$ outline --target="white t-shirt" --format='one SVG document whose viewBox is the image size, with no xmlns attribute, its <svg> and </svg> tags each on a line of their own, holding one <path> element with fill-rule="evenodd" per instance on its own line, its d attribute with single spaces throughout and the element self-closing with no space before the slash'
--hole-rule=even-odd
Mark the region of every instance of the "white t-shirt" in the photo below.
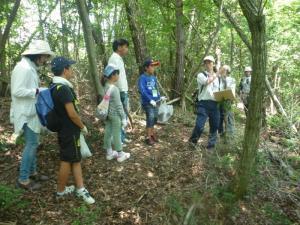
<svg viewBox="0 0 300 225">
<path fill-rule="evenodd" d="M 199 88 L 198 99 L 199 101 L 204 100 L 211 100 L 216 101 L 216 100 L 213 93 L 218 91 L 222 90 L 222 88 L 220 84 L 219 79 L 217 78 L 212 82 L 209 84 L 207 84 L 208 78 L 210 73 L 206 72 L 207 76 L 208 74 L 207 78 L 202 72 L 197 75 L 198 90 Z M 202 87 L 203 85 L 203 89 Z M 201 90 L 202 88 L 202 92 Z"/>
<path fill-rule="evenodd" d="M 128 92 L 128 86 L 127 77 L 126 75 L 124 62 L 121 56 L 118 54 L 114 52 L 109 59 L 108 64 L 112 64 L 117 68 L 118 68 L 120 72 L 119 75 L 119 79 L 116 84 L 117 87 L 119 88 L 120 92 Z"/>
</svg>

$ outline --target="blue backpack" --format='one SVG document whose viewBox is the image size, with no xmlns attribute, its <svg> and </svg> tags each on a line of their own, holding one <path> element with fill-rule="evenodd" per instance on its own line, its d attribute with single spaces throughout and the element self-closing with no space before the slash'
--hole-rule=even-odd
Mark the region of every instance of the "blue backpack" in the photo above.
<svg viewBox="0 0 300 225">
<path fill-rule="evenodd" d="M 60 130 L 61 126 L 60 120 L 55 110 L 54 101 L 53 103 L 52 93 L 53 89 L 57 87 L 57 85 L 55 84 L 50 86 L 50 88 L 44 90 L 39 93 L 38 96 L 36 104 L 36 111 L 39 118 L 41 124 L 48 129 L 53 132 L 57 132 Z"/>
</svg>

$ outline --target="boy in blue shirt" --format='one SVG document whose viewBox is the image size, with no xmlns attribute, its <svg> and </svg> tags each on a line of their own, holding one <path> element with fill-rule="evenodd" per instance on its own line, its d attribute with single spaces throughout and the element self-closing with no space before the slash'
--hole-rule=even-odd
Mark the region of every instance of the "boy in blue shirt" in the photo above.
<svg viewBox="0 0 300 225">
<path fill-rule="evenodd" d="M 158 106 L 159 102 L 167 98 L 161 97 L 158 88 L 158 84 L 157 79 L 155 75 L 155 68 L 161 64 L 157 61 L 153 61 L 152 59 L 146 59 L 143 65 L 144 73 L 140 77 L 138 81 L 138 86 L 141 97 L 141 101 L 142 107 L 146 114 L 146 143 L 149 145 L 154 145 L 155 142 L 158 142 L 158 139 L 156 135 L 154 130 L 154 126 L 157 122 L 158 112 Z"/>
</svg>

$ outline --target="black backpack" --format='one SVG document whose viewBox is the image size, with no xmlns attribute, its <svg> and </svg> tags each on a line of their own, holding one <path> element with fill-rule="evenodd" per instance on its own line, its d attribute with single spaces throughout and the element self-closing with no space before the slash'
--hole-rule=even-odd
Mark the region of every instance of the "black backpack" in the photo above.
<svg viewBox="0 0 300 225">
<path fill-rule="evenodd" d="M 193 92 L 192 96 L 193 104 L 192 102 L 194 114 L 197 114 L 197 105 L 199 101 L 198 98 L 199 94 L 201 94 L 203 90 L 204 86 L 203 84 L 200 89 L 200 92 L 198 88 Z M 205 77 L 208 77 L 208 74 L 204 71 L 200 73 L 204 74 Z"/>
</svg>

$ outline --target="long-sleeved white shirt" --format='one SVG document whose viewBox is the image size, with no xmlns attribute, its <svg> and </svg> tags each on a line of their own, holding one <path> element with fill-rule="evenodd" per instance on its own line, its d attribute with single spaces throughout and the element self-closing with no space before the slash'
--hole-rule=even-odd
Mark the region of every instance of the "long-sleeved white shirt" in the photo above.
<svg viewBox="0 0 300 225">
<path fill-rule="evenodd" d="M 117 87 L 119 88 L 120 92 L 128 92 L 128 83 L 126 74 L 124 61 L 123 61 L 122 57 L 118 54 L 114 52 L 110 57 L 108 63 L 113 65 L 117 68 L 118 68 L 120 72 L 119 75 L 119 79 L 116 84 Z"/>
<path fill-rule="evenodd" d="M 41 127 L 36 111 L 35 105 L 36 101 L 36 89 L 39 88 L 39 78 L 37 72 L 37 68 L 35 64 L 27 58 L 23 57 L 17 64 L 12 72 L 11 81 L 11 96 L 12 100 L 11 107 L 11 121 L 14 125 L 14 130 L 16 134 L 21 134 L 24 124 L 27 123 L 27 126 L 36 133 L 40 133 Z"/>
<path fill-rule="evenodd" d="M 212 82 L 209 84 L 207 84 L 209 74 L 207 71 L 206 73 L 208 76 L 206 77 L 203 73 L 199 73 L 197 76 L 198 90 L 199 88 L 198 99 L 199 101 L 204 100 L 211 100 L 216 101 L 216 100 L 213 93 L 218 91 L 222 90 L 221 84 L 219 83 L 219 79 L 217 78 Z M 203 85 L 203 89 L 202 87 Z M 201 90 L 202 88 L 202 92 Z"/>
</svg>

